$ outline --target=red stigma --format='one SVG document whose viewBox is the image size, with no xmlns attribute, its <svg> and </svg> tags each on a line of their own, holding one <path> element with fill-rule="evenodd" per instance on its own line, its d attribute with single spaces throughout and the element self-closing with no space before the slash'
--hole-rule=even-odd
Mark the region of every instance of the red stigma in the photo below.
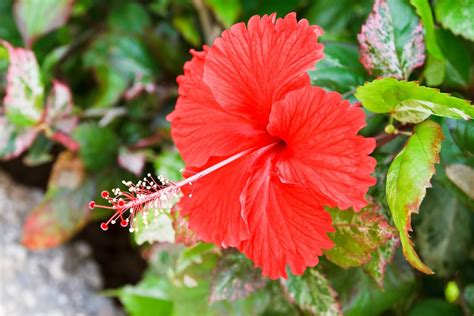
<svg viewBox="0 0 474 316">
<path fill-rule="evenodd" d="M 89 209 L 94 209 L 95 207 L 95 201 L 90 201 L 89 204 Z"/>
<path fill-rule="evenodd" d="M 107 191 L 102 191 L 101 193 L 101 197 L 104 198 L 110 197 L 109 196 L 109 192 Z"/>
<path fill-rule="evenodd" d="M 108 224 L 104 222 L 100 224 L 100 226 L 102 230 L 106 231 L 108 228 Z"/>
<path fill-rule="evenodd" d="M 126 220 L 122 220 L 120 224 L 122 227 L 127 227 L 128 226 L 128 222 Z"/>
</svg>

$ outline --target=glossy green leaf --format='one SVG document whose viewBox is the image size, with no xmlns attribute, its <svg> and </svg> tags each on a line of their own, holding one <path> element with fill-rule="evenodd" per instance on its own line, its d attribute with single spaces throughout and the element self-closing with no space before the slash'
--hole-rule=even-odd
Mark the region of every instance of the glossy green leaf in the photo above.
<svg viewBox="0 0 474 316">
<path fill-rule="evenodd" d="M 455 34 L 460 35 L 474 42 L 474 0 L 438 0 L 435 9 L 437 18 L 444 27 L 451 30 Z"/>
<path fill-rule="evenodd" d="M 298 305 L 301 309 L 315 315 L 336 315 L 341 314 L 341 307 L 336 297 L 336 292 L 334 291 L 326 277 L 320 272 L 314 269 L 309 269 L 301 276 L 295 276 L 289 273 L 288 280 L 283 280 L 283 284 L 288 295 L 291 301 Z"/>
<path fill-rule="evenodd" d="M 22 48 L 15 48 L 5 41 L 0 40 L 0 44 L 8 49 L 9 59 L 9 64 L 7 76 L 7 81 L 6 94 L 3 102 L 5 109 L 6 116 L 8 117 L 9 121 L 19 126 L 30 126 L 34 125 L 40 121 L 43 110 L 44 87 L 41 80 L 39 67 L 33 52 Z"/>
<path fill-rule="evenodd" d="M 410 0 L 411 4 L 416 8 L 416 11 L 420 18 L 421 18 L 424 30 L 424 37 L 426 45 L 426 50 L 428 51 L 428 55 L 424 73 L 428 86 L 438 86 L 442 84 L 445 74 L 445 63 L 444 56 L 438 44 L 434 25 L 433 14 L 428 0 Z"/>
<path fill-rule="evenodd" d="M 113 131 L 107 127 L 100 127 L 93 123 L 82 123 L 73 132 L 73 137 L 80 145 L 79 154 L 86 168 L 94 171 L 98 171 L 115 162 L 118 150 L 119 140 Z"/>
<path fill-rule="evenodd" d="M 316 69 L 308 72 L 310 76 L 312 85 L 319 86 L 332 91 L 336 91 L 342 94 L 354 92 L 357 86 L 363 85 L 367 78 L 367 72 L 361 64 L 359 60 L 359 55 L 357 47 L 354 45 L 339 43 L 326 43 L 324 50 L 325 58 L 316 64 Z"/>
<path fill-rule="evenodd" d="M 110 295 L 117 296 L 120 300 L 128 314 L 132 316 L 173 315 L 173 302 L 172 302 L 169 294 L 170 286 L 167 280 L 161 279 L 149 273 L 141 282 L 134 286 L 129 285 L 119 289 L 105 292 L 105 294 Z"/>
<path fill-rule="evenodd" d="M 200 34 L 196 28 L 197 22 L 192 16 L 176 16 L 173 20 L 173 24 L 175 27 L 181 34 L 185 40 L 189 42 L 192 46 L 197 47 L 201 44 L 201 38 Z"/>
<path fill-rule="evenodd" d="M 444 316 L 448 315 L 453 316 L 459 316 L 463 315 L 462 310 L 457 306 L 440 299 L 426 299 L 416 304 L 407 315 L 410 316 L 424 316 L 428 315 L 433 316 Z"/>
<path fill-rule="evenodd" d="M 424 53 L 425 47 L 423 36 L 423 29 L 413 7 L 409 4 L 408 0 L 376 0 L 373 9 L 366 22 L 362 27 L 361 31 L 358 36 L 358 40 L 360 45 L 361 62 L 369 72 L 375 76 L 394 77 L 400 79 L 408 79 L 410 74 L 414 69 L 423 65 L 425 57 Z"/>
<path fill-rule="evenodd" d="M 378 206 L 374 204 L 369 204 L 357 213 L 352 210 L 342 211 L 338 209 L 328 209 L 332 219 L 332 224 L 336 231 L 333 233 L 329 233 L 329 237 L 334 241 L 335 247 L 324 252 L 326 258 L 341 267 L 346 268 L 358 266 L 367 263 L 372 259 L 371 254 L 379 247 L 385 243 L 394 236 L 395 229 L 390 226 L 380 212 Z"/>
<path fill-rule="evenodd" d="M 395 225 L 399 232 L 403 248 L 403 253 L 412 266 L 421 271 L 428 274 L 433 273 L 430 268 L 423 263 L 414 250 L 413 244 L 408 234 L 411 229 L 411 214 L 417 213 L 426 193 L 426 188 L 430 186 L 430 180 L 435 171 L 435 163 L 439 162 L 439 154 L 441 147 L 441 142 L 444 137 L 439 124 L 428 120 L 416 126 L 412 135 L 403 149 L 394 159 L 388 171 L 386 186 L 387 199 Z"/>
<path fill-rule="evenodd" d="M 367 109 L 375 113 L 389 113 L 393 115 L 395 119 L 405 123 L 419 123 L 425 120 L 431 115 L 467 120 L 474 117 L 474 107 L 468 101 L 445 94 L 436 89 L 420 86 L 415 82 L 399 81 L 392 78 L 385 78 L 370 82 L 358 88 L 355 95 L 363 105 Z"/>
<path fill-rule="evenodd" d="M 421 206 L 420 222 L 416 227 L 416 244 L 426 263 L 440 276 L 448 276 L 459 268 L 468 258 L 467 258 L 471 243 L 471 235 L 470 212 L 453 193 L 436 181 L 433 181 L 433 187 L 429 189 L 426 197 Z"/>
<path fill-rule="evenodd" d="M 17 0 L 14 7 L 14 11 L 16 22 L 21 33 L 24 41 L 27 47 L 31 47 L 38 37 L 60 27 L 65 23 L 69 16 L 73 2 L 73 0 L 57 0 L 53 1 L 37 0 Z"/>
<path fill-rule="evenodd" d="M 266 285 L 266 281 L 262 276 L 260 270 L 253 267 L 253 263 L 243 255 L 239 253 L 232 252 L 224 255 L 219 261 L 213 274 L 213 277 L 211 285 L 211 293 L 209 299 L 210 302 L 223 301 L 221 300 L 235 301 L 246 297 L 257 290 L 260 289 Z"/>
<path fill-rule="evenodd" d="M 442 29 L 437 29 L 436 34 L 439 45 L 445 57 L 445 63 L 446 73 L 443 84 L 447 87 L 450 87 L 458 89 L 462 89 L 469 86 L 474 80 L 474 74 L 471 70 L 474 66 L 474 46 L 466 40 L 460 37 L 454 35 L 449 31 Z"/>
<path fill-rule="evenodd" d="M 395 309 L 401 316 L 407 305 L 412 302 L 416 287 L 415 276 L 412 269 L 406 264 L 396 259 L 394 263 L 387 265 L 383 292 L 372 279 L 359 268 L 354 268 L 346 270 L 339 268 L 335 268 L 328 272 L 328 278 L 331 282 L 338 295 L 339 300 L 342 306 L 343 315 L 348 316 L 375 316 L 382 315 L 384 311 Z"/>
</svg>

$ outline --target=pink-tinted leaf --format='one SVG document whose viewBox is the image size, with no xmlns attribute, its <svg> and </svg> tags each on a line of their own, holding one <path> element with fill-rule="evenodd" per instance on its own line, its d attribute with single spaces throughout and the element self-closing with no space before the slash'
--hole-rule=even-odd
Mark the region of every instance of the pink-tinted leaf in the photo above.
<svg viewBox="0 0 474 316">
<path fill-rule="evenodd" d="M 43 110 L 43 102 L 44 88 L 41 80 L 39 67 L 35 57 L 32 51 L 21 48 L 15 48 L 7 42 L 0 40 L 0 44 L 6 47 L 9 54 L 9 66 L 7 76 L 7 81 L 6 94 L 4 100 L 5 113 L 10 121 L 19 126 L 32 126 L 39 122 L 41 118 Z"/>
<path fill-rule="evenodd" d="M 74 129 L 78 122 L 78 117 L 72 114 L 73 107 L 72 96 L 69 87 L 58 81 L 54 81 L 53 86 L 46 103 L 45 123 L 51 127 L 64 133 L 69 134 Z"/>
<path fill-rule="evenodd" d="M 381 213 L 377 205 L 372 203 L 367 206 L 357 213 L 352 210 L 342 211 L 338 209 L 329 209 L 333 221 L 333 225 L 336 231 L 333 233 L 329 233 L 330 238 L 334 241 L 335 245 L 332 249 L 325 251 L 326 258 L 338 265 L 344 268 L 359 266 L 368 262 L 372 259 L 372 253 L 379 247 L 385 244 L 391 238 L 395 236 L 395 229 L 389 225 Z"/>
<path fill-rule="evenodd" d="M 0 160 L 6 160 L 13 159 L 19 156 L 32 144 L 35 139 L 37 135 L 37 130 L 33 128 L 29 127 L 20 127 L 13 124 L 9 122 L 5 116 L 0 116 Z"/>
<path fill-rule="evenodd" d="M 74 0 L 16 0 L 14 7 L 14 14 L 16 22 L 25 43 L 27 47 L 31 47 L 33 44 L 40 36 L 58 28 L 66 22 L 70 14 Z"/>
<path fill-rule="evenodd" d="M 119 153 L 118 158 L 118 162 L 121 167 L 131 172 L 137 176 L 141 176 L 145 163 L 146 157 L 144 151 L 131 151 L 125 147 L 121 147 Z"/>
<path fill-rule="evenodd" d="M 244 298 L 259 289 L 265 286 L 267 282 L 261 275 L 261 271 L 253 267 L 252 262 L 243 255 L 235 252 L 231 252 L 224 255 L 219 261 L 215 269 L 211 285 L 211 291 L 209 299 L 210 303 L 223 300 L 232 301 Z"/>
<path fill-rule="evenodd" d="M 84 168 L 80 159 L 72 153 L 68 152 L 64 152 L 59 157 L 54 166 L 48 185 L 48 191 L 43 201 L 32 212 L 27 218 L 23 228 L 23 244 L 30 249 L 39 249 L 55 247 L 71 238 L 75 233 L 85 225 L 89 217 L 89 210 L 87 203 L 95 190 L 93 181 L 85 178 Z"/>
<path fill-rule="evenodd" d="M 382 289 L 384 288 L 384 282 L 386 269 L 387 265 L 393 261 L 396 250 L 400 243 L 399 237 L 393 237 L 384 245 L 380 247 L 372 253 L 372 258 L 370 262 L 363 266 L 363 270 L 374 279 L 378 286 Z"/>
<path fill-rule="evenodd" d="M 407 1 L 398 1 L 376 0 L 372 11 L 358 36 L 360 47 L 361 62 L 370 73 L 376 76 L 385 76 L 394 77 L 398 79 L 407 79 L 414 69 L 423 65 L 425 57 L 425 46 L 423 36 L 423 28 L 414 10 Z"/>
</svg>

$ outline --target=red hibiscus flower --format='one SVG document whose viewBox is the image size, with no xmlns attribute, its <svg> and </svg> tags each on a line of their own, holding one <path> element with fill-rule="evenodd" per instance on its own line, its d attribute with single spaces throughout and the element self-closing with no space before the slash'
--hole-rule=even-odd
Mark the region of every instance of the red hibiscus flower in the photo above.
<svg viewBox="0 0 474 316">
<path fill-rule="evenodd" d="M 178 185 L 185 194 L 180 201 L 181 215 L 189 217 L 189 224 L 202 240 L 224 247 L 236 247 L 253 261 L 270 278 L 286 277 L 286 265 L 295 274 L 302 274 L 307 266 L 315 266 L 324 250 L 334 246 L 326 233 L 334 231 L 329 214 L 324 210 L 324 206 L 361 209 L 366 203 L 365 197 L 368 187 L 376 182 L 370 175 L 375 166 L 375 160 L 369 156 L 376 143 L 356 134 L 366 124 L 363 109 L 353 107 L 338 94 L 311 86 L 307 73 L 323 55 L 323 46 L 316 41 L 323 31 L 318 27 L 309 25 L 307 20 L 296 21 L 296 14 L 289 14 L 285 18 L 275 19 L 275 15 L 251 18 L 247 24 L 238 23 L 201 52 L 192 52 L 194 58 L 184 66 L 184 74 L 178 78 L 179 96 L 175 111 L 169 115 L 172 136 L 186 164 L 185 176 L 192 177 Z"/>
<path fill-rule="evenodd" d="M 205 47 L 202 52 L 192 52 L 194 58 L 184 66 L 184 75 L 178 77 L 179 95 L 175 111 L 169 115 L 172 136 L 186 163 L 185 179 L 174 184 L 162 178 L 155 180 L 150 175 L 137 183 L 124 182 L 128 190 L 113 189 L 113 197 L 106 190 L 101 194 L 112 206 L 98 206 L 92 201 L 89 206 L 113 209 L 115 214 L 100 226 L 106 231 L 109 224 L 119 220 L 122 226 L 130 226 L 130 231 L 136 230 L 136 214 L 142 213 L 143 222 L 147 226 L 149 212 L 153 211 L 157 217 L 163 209 L 170 208 L 179 192 L 185 193 L 180 201 L 181 215 L 188 217 L 190 227 L 203 240 L 224 247 L 236 247 L 251 259 L 264 275 L 273 279 L 286 276 L 287 265 L 294 274 L 302 274 L 307 267 L 316 265 L 324 250 L 332 247 L 333 243 L 326 234 L 334 231 L 329 214 L 324 210 L 324 206 L 360 209 L 367 203 L 364 197 L 368 189 L 376 180 L 370 176 L 375 166 L 375 160 L 369 156 L 375 146 L 375 140 L 356 135 L 365 124 L 364 111 L 344 101 L 339 94 L 311 86 L 307 73 L 323 55 L 323 46 L 316 41 L 323 31 L 317 26 L 310 26 L 307 20 L 297 21 L 294 13 L 282 19 L 275 19 L 275 15 L 251 18 L 247 25 L 239 22 L 216 39 L 212 47 Z"/>
</svg>

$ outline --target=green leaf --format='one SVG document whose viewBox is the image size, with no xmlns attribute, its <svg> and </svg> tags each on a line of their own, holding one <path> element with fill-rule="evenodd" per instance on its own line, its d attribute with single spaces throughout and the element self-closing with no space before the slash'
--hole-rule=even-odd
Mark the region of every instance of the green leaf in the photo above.
<svg viewBox="0 0 474 316">
<path fill-rule="evenodd" d="M 400 262 L 396 259 L 393 264 L 388 265 L 386 269 L 386 274 L 383 291 L 373 282 L 372 278 L 367 275 L 359 268 L 354 268 L 346 270 L 339 268 L 334 268 L 328 272 L 328 278 L 336 291 L 345 316 L 377 316 L 390 309 L 398 309 L 398 314 L 403 315 L 404 307 L 412 301 L 416 288 L 416 281 L 412 269 L 404 262 Z"/>
<path fill-rule="evenodd" d="M 161 175 L 167 179 L 174 181 L 178 181 L 182 179 L 182 175 L 181 171 L 184 167 L 184 163 L 179 153 L 175 150 L 165 149 L 157 156 L 153 162 L 156 174 Z"/>
<path fill-rule="evenodd" d="M 0 40 L 0 45 L 4 46 L 8 49 L 9 59 L 9 66 L 7 76 L 7 80 L 6 95 L 4 99 L 4 104 L 6 116 L 8 117 L 9 121 L 19 126 L 32 126 L 36 124 L 40 121 L 43 110 L 43 106 L 44 88 L 41 80 L 39 67 L 33 52 L 22 48 L 15 48 L 5 41 Z"/>
<path fill-rule="evenodd" d="M 342 94 L 349 93 L 355 90 L 357 86 L 363 85 L 367 78 L 367 73 L 359 61 L 359 55 L 357 47 L 354 45 L 339 43 L 327 43 L 324 50 L 325 58 L 316 65 L 316 70 L 310 71 L 308 73 L 311 79 L 311 84 L 322 87 L 328 90 L 336 91 Z"/>
<path fill-rule="evenodd" d="M 118 151 L 119 141 L 114 132 L 109 127 L 100 127 L 93 123 L 82 123 L 73 131 L 73 137 L 80 145 L 79 154 L 86 168 L 94 171 L 98 171 L 110 165 L 115 163 L 116 157 Z"/>
<path fill-rule="evenodd" d="M 474 0 L 438 0 L 436 4 L 435 10 L 437 18 L 444 27 L 451 30 L 455 34 L 460 35 L 474 42 Z"/>
<path fill-rule="evenodd" d="M 240 15 L 242 10 L 240 0 L 204 0 L 214 13 L 219 22 L 226 28 L 230 28 L 237 20 Z"/>
<path fill-rule="evenodd" d="M 412 310 L 408 314 L 408 316 L 424 316 L 428 315 L 433 316 L 444 316 L 448 315 L 453 316 L 459 316 L 463 315 L 461 309 L 457 306 L 449 303 L 441 299 L 425 299 L 414 306 Z"/>
<path fill-rule="evenodd" d="M 140 33 L 144 32 L 146 28 L 150 26 L 151 20 L 145 8 L 141 4 L 137 3 L 118 3 L 116 2 L 111 11 L 107 21 L 109 28 L 114 31 L 128 33 Z"/>
<path fill-rule="evenodd" d="M 358 88 L 355 94 L 365 108 L 375 113 L 388 113 L 393 114 L 394 118 L 404 123 L 420 123 L 432 115 L 466 120 L 474 117 L 474 107 L 468 101 L 454 97 L 440 92 L 436 89 L 420 86 L 415 82 L 399 81 L 392 78 L 386 78 L 370 82 Z"/>
<path fill-rule="evenodd" d="M 133 80 L 146 76 L 152 76 L 157 69 L 153 60 L 147 48 L 141 39 L 136 36 L 129 34 L 125 34 L 106 33 L 97 37 L 83 57 L 84 67 L 93 69 L 97 80 L 99 84 L 99 90 L 95 92 L 95 99 L 94 106 L 99 107 L 105 107 L 110 106 L 117 102 L 125 91 L 128 86 Z"/>
<path fill-rule="evenodd" d="M 27 47 L 31 47 L 36 40 L 42 35 L 60 27 L 66 22 L 69 16 L 73 2 L 73 0 L 58 0 L 54 1 L 34 0 L 17 0 L 14 7 L 14 13 L 17 24 L 24 41 Z"/>
<path fill-rule="evenodd" d="M 426 49 L 428 52 L 428 57 L 424 73 L 428 86 L 438 86 L 442 84 L 445 74 L 445 63 L 444 56 L 438 44 L 434 24 L 433 16 L 430 5 L 428 0 L 410 0 L 411 4 L 416 8 L 416 11 L 422 21 L 423 27 L 425 32 L 424 37 L 426 44 Z"/>
<path fill-rule="evenodd" d="M 174 284 L 191 288 L 198 287 L 204 283 L 209 283 L 208 278 L 215 267 L 218 259 L 217 249 L 213 244 L 199 243 L 189 248 L 186 248 L 177 259 L 176 265 L 173 271 L 172 280 Z"/>
<path fill-rule="evenodd" d="M 373 3 L 372 1 L 358 0 L 340 0 L 336 1 L 326 0 L 321 1 L 309 1 L 309 7 L 303 11 L 303 17 L 309 20 L 310 24 L 316 24 L 322 27 L 325 32 L 323 36 L 325 41 L 333 41 L 354 42 L 355 36 L 360 30 L 361 26 L 370 12 Z"/>
<path fill-rule="evenodd" d="M 421 261 L 414 249 L 408 233 L 411 229 L 411 213 L 417 213 L 421 203 L 426 193 L 426 189 L 430 184 L 430 180 L 435 171 L 434 163 L 439 162 L 439 154 L 441 147 L 441 142 L 444 138 L 440 125 L 432 121 L 426 121 L 414 127 L 413 134 L 409 139 L 406 145 L 393 161 L 388 171 L 386 187 L 387 199 L 395 225 L 399 232 L 403 248 L 403 253 L 412 266 L 421 271 L 428 274 L 433 273 L 430 268 Z"/>
<path fill-rule="evenodd" d="M 94 181 L 86 179 L 84 168 L 80 159 L 70 152 L 63 152 L 59 157 L 54 166 L 48 185 L 48 190 L 44 199 L 29 215 L 26 220 L 23 229 L 23 235 L 22 242 L 28 249 L 39 249 L 55 247 L 71 238 L 77 232 L 87 223 L 90 211 L 87 205 L 95 189 Z"/>
<path fill-rule="evenodd" d="M 445 188 L 437 181 L 433 181 L 433 187 L 429 189 L 426 197 L 421 206 L 420 223 L 416 226 L 416 244 L 426 263 L 435 270 L 438 275 L 443 276 L 448 276 L 459 268 L 467 259 L 471 243 L 471 235 L 470 212 L 460 201 L 453 192 Z"/>
<path fill-rule="evenodd" d="M 457 121 L 455 127 L 449 131 L 454 141 L 468 158 L 474 156 L 474 124 L 471 122 L 461 121 Z"/>
<path fill-rule="evenodd" d="M 341 314 L 341 307 L 336 298 L 336 293 L 325 276 L 315 269 L 307 269 L 303 276 L 295 276 L 289 273 L 288 280 L 284 280 L 282 281 L 289 298 L 303 310 L 315 315 L 336 315 Z"/>
<path fill-rule="evenodd" d="M 472 314 L 474 311 L 474 284 L 470 284 L 466 286 L 463 292 L 463 298 L 466 302 Z"/>
<path fill-rule="evenodd" d="M 223 300 L 232 301 L 238 300 L 246 297 L 257 290 L 260 289 L 266 285 L 266 280 L 262 278 L 261 271 L 253 267 L 253 263 L 243 255 L 235 252 L 231 252 L 226 254 L 220 259 L 214 272 L 211 287 L 211 293 L 209 299 L 210 303 Z"/>
<path fill-rule="evenodd" d="M 196 27 L 197 23 L 193 17 L 194 16 L 175 16 L 172 22 L 175 27 L 181 34 L 185 40 L 189 42 L 192 46 L 197 47 L 201 42 L 201 37 Z"/>
<path fill-rule="evenodd" d="M 169 294 L 170 284 L 164 279 L 158 278 L 152 274 L 148 274 L 141 282 L 134 286 L 128 286 L 115 290 L 105 292 L 105 294 L 110 295 L 117 296 L 120 300 L 129 315 L 134 316 L 173 315 L 173 302 L 172 302 Z"/>
<path fill-rule="evenodd" d="M 395 254 L 397 248 L 400 242 L 398 238 L 392 238 L 384 245 L 383 245 L 373 252 L 371 261 L 362 267 L 364 271 L 374 279 L 378 286 L 382 289 L 384 288 L 384 282 L 386 270 L 387 265 L 393 261 Z"/>
<path fill-rule="evenodd" d="M 342 211 L 338 209 L 328 209 L 332 219 L 333 227 L 337 230 L 333 233 L 329 233 L 330 238 L 334 241 L 335 246 L 331 249 L 324 252 L 326 258 L 341 267 L 346 268 L 358 266 L 366 263 L 371 260 L 371 253 L 394 236 L 395 229 L 390 226 L 380 212 L 378 206 L 374 204 L 370 204 L 357 213 L 352 210 Z"/>
<path fill-rule="evenodd" d="M 460 89 L 467 87 L 473 82 L 474 77 L 474 73 L 471 73 L 471 69 L 474 65 L 473 62 L 474 50 L 471 44 L 462 38 L 454 36 L 451 32 L 443 29 L 438 29 L 436 32 L 437 39 L 445 57 L 445 61 L 446 75 L 444 79 L 444 86 Z"/>
<path fill-rule="evenodd" d="M 383 76 L 394 77 L 400 79 L 407 79 L 414 69 L 423 65 L 425 57 L 424 52 L 425 47 L 423 37 L 423 29 L 417 16 L 407 0 L 380 0 L 375 2 L 372 12 L 363 26 L 358 37 L 361 54 L 361 62 L 369 72 L 375 76 Z"/>
</svg>

